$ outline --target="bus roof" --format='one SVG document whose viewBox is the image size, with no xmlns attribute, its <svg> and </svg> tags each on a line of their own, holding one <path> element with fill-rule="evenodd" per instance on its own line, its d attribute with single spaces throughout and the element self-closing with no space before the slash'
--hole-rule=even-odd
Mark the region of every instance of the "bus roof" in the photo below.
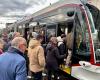
<svg viewBox="0 0 100 80">
<path fill-rule="evenodd" d="M 38 11 L 35 13 L 34 13 L 31 15 L 24 18 L 23 19 L 16 22 L 14 23 L 18 25 L 21 24 L 28 23 L 31 19 L 37 16 L 41 15 L 45 13 L 53 10 L 59 7 L 63 6 L 67 4 L 82 4 L 81 0 L 62 0 L 60 1 L 55 3 L 43 9 Z M 13 26 L 13 25 L 14 24 L 10 25 Z"/>
</svg>

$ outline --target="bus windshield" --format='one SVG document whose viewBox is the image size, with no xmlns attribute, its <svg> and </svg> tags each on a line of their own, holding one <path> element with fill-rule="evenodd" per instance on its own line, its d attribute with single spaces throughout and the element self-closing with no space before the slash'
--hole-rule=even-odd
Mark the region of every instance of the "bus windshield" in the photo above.
<svg viewBox="0 0 100 80">
<path fill-rule="evenodd" d="M 91 57 L 90 52 L 91 54 L 90 49 L 90 45 L 91 47 L 90 42 L 89 33 L 88 29 L 88 25 L 86 21 L 86 17 L 84 13 L 84 10 L 82 10 L 78 8 L 76 10 L 76 15 L 77 13 L 75 20 L 75 28 L 76 26 L 75 33 L 75 46 L 77 46 L 73 49 L 75 50 L 74 56 L 75 56 L 78 58 L 74 60 L 77 60 L 73 62 L 76 63 L 77 63 L 82 60 L 86 61 L 90 61 L 90 55 Z M 88 16 L 89 24 L 91 28 L 91 32 L 92 36 L 94 49 L 95 55 L 94 54 L 95 59 L 95 63 L 100 63 L 100 29 L 97 31 L 95 28 L 94 22 L 92 16 L 92 15 L 89 10 L 88 8 L 84 9 L 86 10 Z"/>
<path fill-rule="evenodd" d="M 90 55 L 91 57 L 90 52 L 91 54 L 90 49 L 90 41 L 89 38 L 90 40 L 89 36 L 88 27 L 86 20 L 86 17 L 83 11 L 84 10 L 82 10 L 79 8 L 76 9 L 75 22 L 75 40 L 74 45 L 75 45 L 73 49 L 74 49 L 74 53 L 72 57 L 73 62 L 72 60 L 72 62 L 75 64 L 79 63 L 79 61 L 90 61 Z"/>
<path fill-rule="evenodd" d="M 91 27 L 92 37 L 94 45 L 95 58 L 95 62 L 98 63 L 100 63 L 100 38 L 99 40 L 100 36 L 99 38 L 100 30 L 97 31 L 95 28 L 94 21 L 91 13 L 87 7 L 86 8 L 87 13 L 89 20 L 89 22 Z"/>
</svg>

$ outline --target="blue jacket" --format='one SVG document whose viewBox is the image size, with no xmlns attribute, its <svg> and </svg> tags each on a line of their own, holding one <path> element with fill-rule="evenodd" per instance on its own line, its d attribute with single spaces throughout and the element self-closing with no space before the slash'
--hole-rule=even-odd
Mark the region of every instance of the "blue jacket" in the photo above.
<svg viewBox="0 0 100 80">
<path fill-rule="evenodd" d="M 23 56 L 23 53 L 22 53 L 18 50 L 12 47 L 10 47 L 7 52 L 4 53 L 0 55 L 0 80 L 27 80 L 26 66 L 26 62 Z"/>
</svg>

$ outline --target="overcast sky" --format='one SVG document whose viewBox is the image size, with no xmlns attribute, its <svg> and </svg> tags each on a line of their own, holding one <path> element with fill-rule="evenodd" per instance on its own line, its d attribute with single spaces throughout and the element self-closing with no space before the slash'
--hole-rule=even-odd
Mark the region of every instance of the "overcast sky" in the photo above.
<svg viewBox="0 0 100 80">
<path fill-rule="evenodd" d="M 22 19 L 20 17 L 22 16 L 23 17 L 31 14 L 45 7 L 50 5 L 50 2 L 52 4 L 58 1 L 59 0 L 0 0 L 0 29 L 5 27 L 5 23 L 12 23 L 16 21 L 17 20 Z"/>
<path fill-rule="evenodd" d="M 29 14 L 37 11 L 37 10 L 42 8 L 50 4 L 51 3 L 53 3 L 59 0 L 0 0 L 0 16 L 4 16 L 15 15 L 20 15 Z"/>
<path fill-rule="evenodd" d="M 6 22 L 10 22 L 12 19 L 6 16 L 13 16 L 11 17 L 15 16 L 17 16 L 21 17 L 19 16 L 29 15 L 45 7 L 50 5 L 50 3 L 53 4 L 55 2 L 60 1 L 62 0 L 0 0 L 0 28 L 2 28 L 4 22 L 5 25 Z M 100 1 L 100 0 L 89 0 L 91 1 L 95 1 L 93 3 L 97 6 L 99 7 L 100 10 L 100 3 L 99 5 Z M 19 18 L 13 18 L 13 22 L 17 20 Z"/>
</svg>

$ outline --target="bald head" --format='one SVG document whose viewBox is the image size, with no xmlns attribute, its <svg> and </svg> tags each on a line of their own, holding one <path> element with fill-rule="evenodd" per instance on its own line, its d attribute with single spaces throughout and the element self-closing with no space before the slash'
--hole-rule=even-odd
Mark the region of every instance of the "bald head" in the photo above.
<svg viewBox="0 0 100 80">
<path fill-rule="evenodd" d="M 11 46 L 17 48 L 23 52 L 24 52 L 24 47 L 22 47 L 27 45 L 27 44 L 26 40 L 22 37 L 16 37 L 12 40 L 11 45 Z"/>
</svg>

